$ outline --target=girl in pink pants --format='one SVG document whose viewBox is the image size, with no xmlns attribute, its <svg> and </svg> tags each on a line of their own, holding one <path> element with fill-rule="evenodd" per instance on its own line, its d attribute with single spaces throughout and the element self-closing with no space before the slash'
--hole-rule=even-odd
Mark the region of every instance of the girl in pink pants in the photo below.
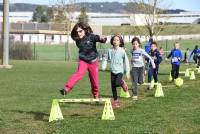
<svg viewBox="0 0 200 134">
<path fill-rule="evenodd" d="M 107 39 L 106 37 L 101 37 L 98 35 L 94 35 L 92 30 L 90 26 L 87 24 L 80 22 L 81 23 L 77 23 L 72 30 L 71 35 L 72 39 L 76 42 L 76 44 L 79 49 L 79 61 L 78 68 L 76 71 L 66 83 L 63 89 L 59 92 L 63 95 L 64 95 L 71 91 L 72 89 L 79 80 L 81 80 L 86 72 L 87 70 L 89 73 L 89 78 L 90 78 L 92 94 L 93 94 L 94 98 L 98 98 L 99 97 L 98 88 L 98 61 L 97 59 L 98 55 L 96 47 L 96 42 L 98 42 L 105 43 Z"/>
</svg>

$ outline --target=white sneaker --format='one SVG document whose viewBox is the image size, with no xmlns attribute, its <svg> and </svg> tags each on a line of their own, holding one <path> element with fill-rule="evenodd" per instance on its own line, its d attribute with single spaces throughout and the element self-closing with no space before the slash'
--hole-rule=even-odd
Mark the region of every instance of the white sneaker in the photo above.
<svg viewBox="0 0 200 134">
<path fill-rule="evenodd" d="M 135 102 L 136 101 L 138 100 L 138 96 L 134 96 L 133 94 L 132 98 Z"/>
</svg>

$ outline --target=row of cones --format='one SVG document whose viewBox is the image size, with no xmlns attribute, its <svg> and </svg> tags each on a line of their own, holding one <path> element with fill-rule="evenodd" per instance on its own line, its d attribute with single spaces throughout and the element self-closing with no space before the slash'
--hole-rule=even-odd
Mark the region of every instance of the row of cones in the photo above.
<svg viewBox="0 0 200 134">
<path fill-rule="evenodd" d="M 154 86 L 155 84 L 156 86 L 155 97 L 163 97 L 164 95 L 164 93 L 162 89 L 162 84 L 160 83 L 155 83 L 153 79 L 150 84 L 150 88 L 151 90 Z M 127 91 L 125 92 L 121 87 L 120 96 L 122 98 L 130 98 L 131 97 L 129 91 Z"/>
</svg>

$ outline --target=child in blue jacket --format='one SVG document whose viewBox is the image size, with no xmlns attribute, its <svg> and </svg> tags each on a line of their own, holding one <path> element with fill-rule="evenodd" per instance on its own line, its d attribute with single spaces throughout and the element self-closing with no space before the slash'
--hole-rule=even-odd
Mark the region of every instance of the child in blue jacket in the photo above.
<svg viewBox="0 0 200 134">
<path fill-rule="evenodd" d="M 196 63 L 198 68 L 200 65 L 200 47 L 199 49 L 197 44 L 194 49 L 191 53 L 190 56 L 190 60 L 192 56 L 194 53 L 193 60 L 195 61 L 195 65 Z"/>
<path fill-rule="evenodd" d="M 152 58 L 154 61 L 156 68 L 153 68 L 151 63 L 150 62 L 148 73 L 148 83 L 150 83 L 152 78 L 152 76 L 153 76 L 155 84 L 156 83 L 158 82 L 158 76 L 157 78 L 159 67 L 160 62 L 161 64 L 162 58 L 162 57 L 160 53 L 157 49 L 157 44 L 156 42 L 152 42 L 151 49 L 149 53 L 149 54 Z M 150 86 L 148 86 L 148 91 L 150 88 Z"/>
<path fill-rule="evenodd" d="M 174 46 L 175 48 L 171 50 L 171 51 L 167 58 L 170 58 L 171 57 L 172 70 L 171 71 L 172 81 L 174 81 L 174 79 L 177 79 L 179 75 L 179 70 L 182 57 L 182 53 L 180 49 L 179 50 L 180 46 L 180 45 L 177 41 Z"/>
</svg>

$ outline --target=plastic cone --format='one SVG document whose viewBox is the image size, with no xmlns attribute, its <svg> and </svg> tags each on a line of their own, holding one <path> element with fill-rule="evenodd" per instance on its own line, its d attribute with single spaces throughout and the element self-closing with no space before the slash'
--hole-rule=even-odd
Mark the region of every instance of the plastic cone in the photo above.
<svg viewBox="0 0 200 134">
<path fill-rule="evenodd" d="M 161 83 L 158 83 L 157 86 L 155 93 L 155 97 L 164 97 L 164 93 L 163 92 Z"/>
<path fill-rule="evenodd" d="M 60 108 L 59 105 L 59 104 L 57 100 L 53 100 L 50 114 L 49 121 L 50 122 L 51 122 L 55 120 L 60 120 L 64 119 Z"/>
<path fill-rule="evenodd" d="M 108 61 L 104 60 L 102 62 L 101 68 L 102 66 L 102 71 L 105 71 L 107 67 L 107 62 Z"/>
<path fill-rule="evenodd" d="M 189 77 L 190 75 L 189 69 L 186 69 L 185 73 L 185 77 Z"/>
<path fill-rule="evenodd" d="M 171 73 L 170 71 L 169 80 L 170 81 L 172 81 L 172 78 Z"/>
<path fill-rule="evenodd" d="M 195 80 L 196 79 L 195 76 L 194 71 L 191 71 L 190 80 Z"/>
<path fill-rule="evenodd" d="M 104 107 L 104 108 L 102 116 L 102 120 L 115 120 L 115 118 L 113 110 L 110 99 L 106 101 Z"/>
<path fill-rule="evenodd" d="M 130 96 L 129 91 L 125 92 L 121 87 L 120 96 L 122 98 L 130 98 Z"/>
<path fill-rule="evenodd" d="M 150 89 L 154 88 L 155 83 L 153 79 L 152 78 L 150 85 Z"/>
</svg>

